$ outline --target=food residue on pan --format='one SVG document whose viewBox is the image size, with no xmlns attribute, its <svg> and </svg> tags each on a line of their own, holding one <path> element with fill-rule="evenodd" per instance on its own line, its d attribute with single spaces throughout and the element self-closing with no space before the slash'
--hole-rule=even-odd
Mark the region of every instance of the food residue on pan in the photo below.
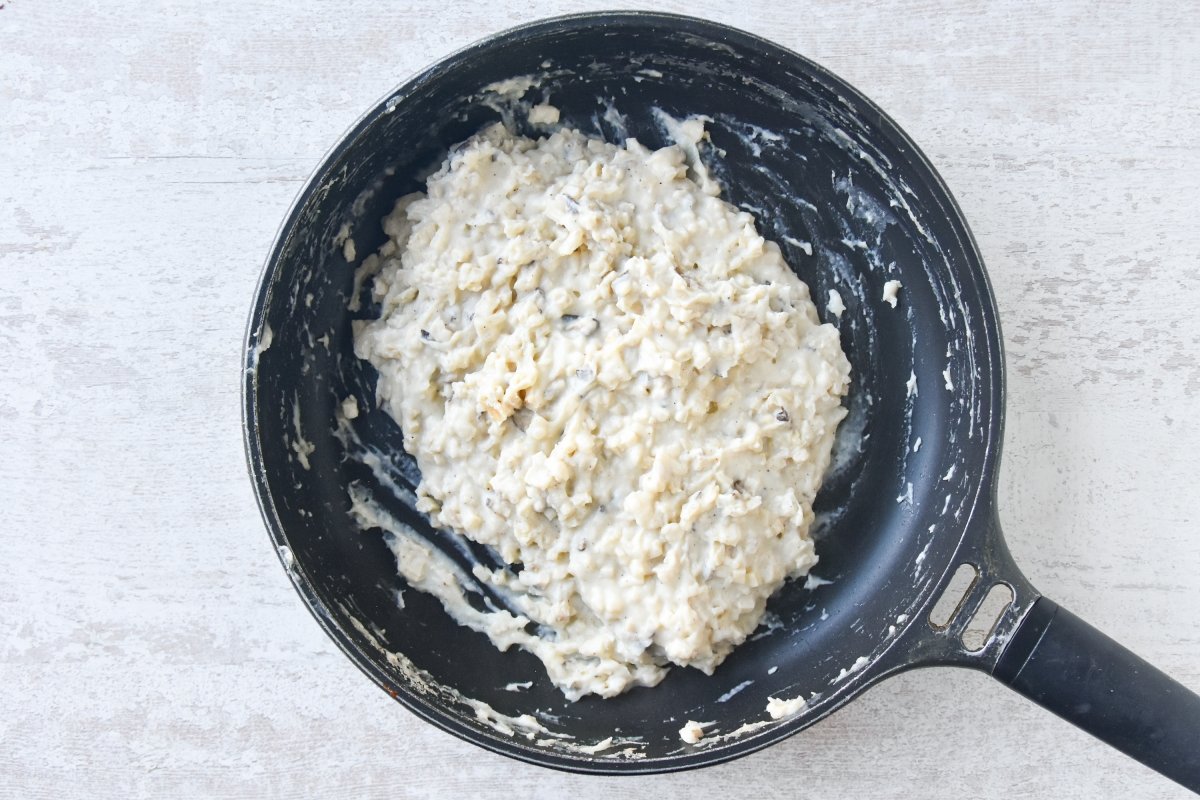
<svg viewBox="0 0 1200 800">
<path fill-rule="evenodd" d="M 528 120 L 530 124 L 539 125 L 553 125 L 559 122 L 560 112 L 556 107 L 548 104 L 539 104 L 532 107 L 528 115 Z"/>
<path fill-rule="evenodd" d="M 846 307 L 840 294 L 837 290 L 831 288 L 828 292 L 828 299 L 826 307 L 828 311 L 836 317 L 840 318 L 844 312 Z"/>
<path fill-rule="evenodd" d="M 343 223 L 343 224 L 334 238 L 334 246 L 340 248 L 344 259 L 349 263 L 353 263 L 357 257 L 356 245 L 351 235 L 353 230 L 350 223 Z"/>
<path fill-rule="evenodd" d="M 902 286 L 901 280 L 890 280 L 884 283 L 882 300 L 887 303 L 893 308 L 897 308 L 898 293 Z"/>
<path fill-rule="evenodd" d="M 752 680 L 745 680 L 717 698 L 716 703 L 723 703 L 727 702 L 755 682 Z"/>
<path fill-rule="evenodd" d="M 686 743 L 691 744 L 695 744 L 699 742 L 704 735 L 703 724 L 689 720 L 679 731 L 680 739 Z"/>
<path fill-rule="evenodd" d="M 491 83 L 484 87 L 484 91 L 504 97 L 516 99 L 523 97 L 528 90 L 537 84 L 538 78 L 533 75 L 526 75 L 511 78 Z"/>
<path fill-rule="evenodd" d="M 789 700 L 779 699 L 775 697 L 769 697 L 766 712 L 773 720 L 777 720 L 792 716 L 803 711 L 807 708 L 807 700 L 802 696 L 798 696 Z"/>
<path fill-rule="evenodd" d="M 853 662 L 849 668 L 841 669 L 833 682 L 839 682 L 854 673 L 862 669 L 870 663 L 870 659 L 865 656 L 860 656 Z"/>
<path fill-rule="evenodd" d="M 806 577 L 804 585 L 805 589 L 812 590 L 827 585 L 832 585 L 834 581 L 823 578 L 812 572 L 809 572 Z"/>
<path fill-rule="evenodd" d="M 784 241 L 792 245 L 801 249 L 806 255 L 811 256 L 813 255 L 813 245 L 809 242 L 797 240 L 793 237 L 786 235 L 782 237 Z"/>
<path fill-rule="evenodd" d="M 290 447 L 298 462 L 303 469 L 307 470 L 311 468 L 309 457 L 315 450 L 315 445 L 304 437 L 302 427 L 299 401 L 294 401 L 292 411 L 292 420 L 294 436 L 290 443 Z"/>
</svg>

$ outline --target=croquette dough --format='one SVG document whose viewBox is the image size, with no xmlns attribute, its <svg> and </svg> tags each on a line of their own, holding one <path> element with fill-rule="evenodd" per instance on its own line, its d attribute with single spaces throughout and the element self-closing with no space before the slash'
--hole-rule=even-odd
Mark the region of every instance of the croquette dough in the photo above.
<svg viewBox="0 0 1200 800">
<path fill-rule="evenodd" d="M 400 571 L 414 587 L 437 594 L 456 620 L 489 635 L 501 650 L 515 644 L 535 654 L 567 698 L 615 695 L 633 686 L 657 684 L 673 663 L 710 672 L 760 624 L 767 600 L 787 579 L 805 574 L 817 560 L 809 534 L 813 501 L 826 471 L 851 372 L 835 328 L 820 323 L 807 286 L 788 268 L 778 247 L 758 234 L 753 217 L 725 201 L 695 155 L 705 132 L 701 119 L 674 126 L 689 140 L 653 152 L 632 139 L 619 147 L 564 128 L 535 142 L 496 124 L 453 149 L 422 193 L 401 198 L 383 224 L 390 241 L 366 261 L 381 315 L 356 325 L 355 352 L 378 370 L 377 398 L 403 429 L 405 447 L 420 467 L 417 507 L 437 526 L 492 548 L 506 568 L 475 567 L 473 576 L 507 604 L 481 611 L 466 604 L 446 562 L 402 537 L 391 537 Z"/>
</svg>

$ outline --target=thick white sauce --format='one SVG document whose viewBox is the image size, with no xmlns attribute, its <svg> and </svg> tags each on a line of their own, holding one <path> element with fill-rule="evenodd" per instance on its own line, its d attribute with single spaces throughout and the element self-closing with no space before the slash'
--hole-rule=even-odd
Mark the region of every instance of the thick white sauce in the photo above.
<svg viewBox="0 0 1200 800">
<path fill-rule="evenodd" d="M 391 240 L 365 263 L 382 316 L 356 328 L 356 353 L 377 367 L 379 397 L 404 430 L 404 444 L 421 468 L 418 506 L 437 525 L 489 546 L 512 568 L 473 570 L 518 612 L 471 610 L 445 563 L 392 536 L 400 571 L 414 587 L 436 594 L 457 621 L 488 634 L 501 649 L 516 644 L 534 653 L 569 699 L 592 693 L 607 697 L 661 680 L 671 662 L 710 672 L 759 625 L 768 597 L 788 578 L 806 574 L 817 559 L 808 532 L 812 502 L 827 466 L 850 375 L 835 328 L 820 324 L 807 287 L 788 269 L 777 246 L 758 235 L 752 217 L 718 198 L 719 189 L 695 158 L 703 123 L 693 120 L 676 125 L 686 144 L 651 152 L 632 139 L 622 148 L 564 129 L 537 141 L 514 136 L 498 124 L 453 150 L 423 194 L 403 197 L 383 224 Z M 541 636 L 525 630 L 529 620 L 541 625 Z"/>
</svg>

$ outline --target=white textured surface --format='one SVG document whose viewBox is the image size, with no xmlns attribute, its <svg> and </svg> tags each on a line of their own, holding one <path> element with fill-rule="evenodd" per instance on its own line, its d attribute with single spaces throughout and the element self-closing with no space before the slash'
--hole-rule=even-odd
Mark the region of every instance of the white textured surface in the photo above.
<svg viewBox="0 0 1200 800">
<path fill-rule="evenodd" d="M 261 3 L 72 3 L 0 0 L 0 626 L 0 797 L 459 797 L 519 784 L 530 798 L 757 796 L 1172 798 L 1186 793 L 975 673 L 928 669 L 891 680 L 817 727 L 750 759 L 693 773 L 641 779 L 595 779 L 543 771 L 488 754 L 421 723 L 375 688 L 329 643 L 297 599 L 266 540 L 244 470 L 237 398 L 242 327 L 262 258 L 292 196 L 328 146 L 359 113 L 412 70 L 498 27 L 591 4 L 463 3 Z M 1200 470 L 1200 223 L 1200 15 L 1190 3 L 1055 3 L 1033 13 L 1021 2 L 800 4 L 663 3 L 762 33 L 829 66 L 877 101 L 924 147 L 963 205 L 989 267 L 1005 325 L 1010 381 L 1001 512 L 1014 555 L 1043 590 L 1191 686 L 1200 689 L 1200 515 L 1195 508 Z"/>
</svg>

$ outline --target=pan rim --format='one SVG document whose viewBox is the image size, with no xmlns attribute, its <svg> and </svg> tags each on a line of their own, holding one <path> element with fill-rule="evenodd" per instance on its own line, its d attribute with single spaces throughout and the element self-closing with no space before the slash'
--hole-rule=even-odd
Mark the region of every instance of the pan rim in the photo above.
<svg viewBox="0 0 1200 800">
<path fill-rule="evenodd" d="M 650 11 L 590 11 L 537 19 L 488 35 L 442 57 L 411 74 L 354 120 L 323 156 L 296 195 L 281 222 L 260 272 L 243 339 L 241 393 L 243 438 L 249 475 L 267 532 L 296 591 L 323 630 L 365 675 L 422 720 L 484 749 L 536 765 L 578 773 L 623 775 L 663 773 L 719 764 L 765 749 L 825 718 L 899 667 L 886 665 L 884 656 L 903 644 L 901 635 L 873 654 L 871 663 L 843 683 L 816 714 L 802 715 L 729 743 L 684 754 L 636 760 L 575 755 L 534 747 L 470 724 L 401 684 L 395 686 L 379 665 L 379 655 L 365 651 L 338 621 L 302 565 L 284 555 L 290 544 L 269 485 L 257 418 L 258 381 L 257 352 L 279 260 L 295 232 L 305 205 L 329 175 L 332 164 L 389 106 L 411 95 L 443 72 L 455 68 L 475 54 L 497 47 L 518 43 L 545 32 L 627 24 L 685 32 L 713 40 L 730 39 L 762 56 L 793 60 L 841 92 L 871 117 L 875 126 L 906 149 L 909 160 L 927 182 L 956 239 L 968 267 L 961 273 L 977 298 L 982 338 L 978 351 L 987 362 L 979 390 L 989 403 L 983 418 L 982 469 L 967 497 L 968 509 L 944 567 L 917 600 L 919 608 L 927 606 L 950 571 L 979 517 L 987 517 L 994 500 L 1004 425 L 1005 385 L 1003 342 L 994 292 L 976 241 L 962 211 L 941 175 L 913 140 L 883 109 L 845 80 L 814 61 L 764 37 L 718 22 L 694 16 Z"/>
</svg>

